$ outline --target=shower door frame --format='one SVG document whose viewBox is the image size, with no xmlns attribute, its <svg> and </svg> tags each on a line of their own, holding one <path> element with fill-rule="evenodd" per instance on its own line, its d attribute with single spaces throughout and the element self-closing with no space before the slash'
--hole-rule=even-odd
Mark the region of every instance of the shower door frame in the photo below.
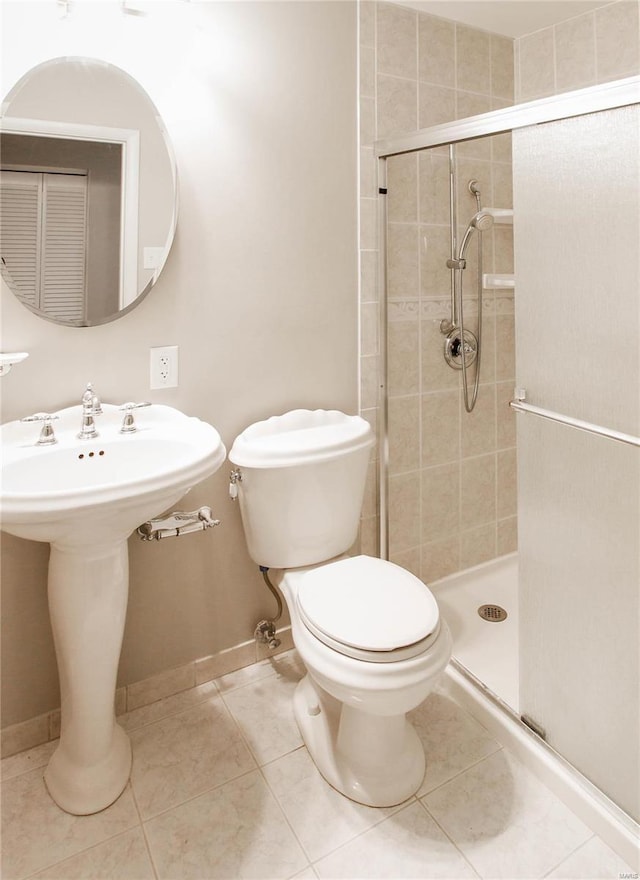
<svg viewBox="0 0 640 880">
<path fill-rule="evenodd" d="M 558 121 L 602 111 L 640 104 L 640 75 L 537 100 L 423 129 L 407 134 L 379 140 L 374 143 L 374 154 L 377 166 L 378 247 L 378 285 L 380 356 L 378 383 L 378 467 L 379 557 L 389 559 L 389 499 L 388 389 L 387 375 L 388 355 L 387 212 L 387 160 L 392 157 L 509 132 L 534 125 Z"/>
</svg>

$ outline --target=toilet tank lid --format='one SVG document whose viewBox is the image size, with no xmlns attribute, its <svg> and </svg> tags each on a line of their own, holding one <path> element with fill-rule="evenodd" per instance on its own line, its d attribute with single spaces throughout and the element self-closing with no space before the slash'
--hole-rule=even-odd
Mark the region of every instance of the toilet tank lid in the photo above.
<svg viewBox="0 0 640 880">
<path fill-rule="evenodd" d="M 349 452 L 374 446 L 375 440 L 370 424 L 358 415 L 351 416 L 336 410 L 310 410 L 298 409 L 253 424 L 244 430 L 235 440 L 229 454 L 230 462 L 239 466 L 259 468 L 288 467 L 327 460 Z"/>
</svg>

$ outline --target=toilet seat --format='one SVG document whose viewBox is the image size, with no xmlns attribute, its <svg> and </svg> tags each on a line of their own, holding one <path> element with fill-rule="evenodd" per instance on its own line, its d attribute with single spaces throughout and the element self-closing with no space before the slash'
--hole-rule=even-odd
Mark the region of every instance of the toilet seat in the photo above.
<svg viewBox="0 0 640 880">
<path fill-rule="evenodd" d="M 366 556 L 359 556 L 340 560 L 307 571 L 301 576 L 296 596 L 296 605 L 302 621 L 308 630 L 325 645 L 346 656 L 371 662 L 396 662 L 414 657 L 424 652 L 437 637 L 440 629 L 439 609 L 436 600 L 426 585 L 408 571 L 388 561 Z"/>
</svg>

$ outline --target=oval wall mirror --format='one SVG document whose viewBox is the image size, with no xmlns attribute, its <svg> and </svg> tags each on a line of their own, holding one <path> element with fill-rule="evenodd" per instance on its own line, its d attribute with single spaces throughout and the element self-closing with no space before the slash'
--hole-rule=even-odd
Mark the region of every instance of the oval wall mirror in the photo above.
<svg viewBox="0 0 640 880">
<path fill-rule="evenodd" d="M 173 151 L 159 113 L 145 91 L 128 73 L 104 61 L 80 57 L 54 58 L 30 70 L 12 89 L 3 102 L 0 138 L 0 273 L 22 304 L 45 319 L 70 326 L 92 326 L 112 321 L 134 308 L 154 285 L 164 265 L 173 240 L 177 217 L 177 179 Z"/>
</svg>

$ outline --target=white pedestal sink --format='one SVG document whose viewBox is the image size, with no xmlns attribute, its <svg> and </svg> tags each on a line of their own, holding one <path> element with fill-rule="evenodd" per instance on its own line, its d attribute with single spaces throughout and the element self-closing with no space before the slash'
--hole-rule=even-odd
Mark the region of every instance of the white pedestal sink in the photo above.
<svg viewBox="0 0 640 880">
<path fill-rule="evenodd" d="M 2 477 L 0 501 L 1 529 L 16 536 L 51 543 L 48 588 L 50 614 L 59 672 L 61 695 L 61 741 L 44 774 L 49 793 L 61 808 L 76 815 L 90 814 L 106 808 L 120 795 L 129 777 L 131 754 L 129 739 L 115 720 L 114 703 L 117 671 L 124 628 L 128 590 L 127 538 L 139 524 L 165 511 L 197 483 L 218 470 L 227 453 L 215 428 L 168 406 L 153 405 L 138 412 L 136 433 L 119 434 L 124 414 L 117 407 L 103 404 L 104 414 L 96 418 L 99 437 L 89 440 L 78 440 L 82 410 L 80 405 L 60 411 L 54 424 L 57 444 L 37 447 L 38 425 L 11 421 L 1 427 Z"/>
</svg>

